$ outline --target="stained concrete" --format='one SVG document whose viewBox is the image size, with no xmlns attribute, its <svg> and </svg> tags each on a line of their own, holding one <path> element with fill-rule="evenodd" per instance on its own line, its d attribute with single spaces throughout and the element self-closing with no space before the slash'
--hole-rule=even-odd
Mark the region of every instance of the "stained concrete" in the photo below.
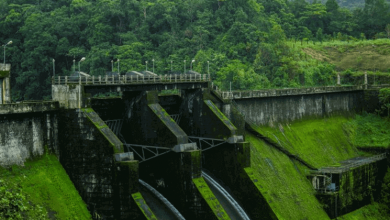
<svg viewBox="0 0 390 220">
<path fill-rule="evenodd" d="M 363 95 L 362 91 L 354 91 L 350 92 L 330 93 L 325 94 L 295 95 L 245 99 L 234 99 L 240 110 L 249 120 L 258 125 L 267 125 L 282 122 L 289 122 L 306 118 L 313 117 L 317 118 L 340 114 L 350 114 L 350 112 L 359 111 L 362 109 L 362 103 Z"/>
</svg>

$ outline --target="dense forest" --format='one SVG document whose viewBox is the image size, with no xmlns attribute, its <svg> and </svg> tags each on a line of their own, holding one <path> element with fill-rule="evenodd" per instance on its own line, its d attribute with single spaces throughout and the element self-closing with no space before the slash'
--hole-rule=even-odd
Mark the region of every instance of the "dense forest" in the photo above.
<svg viewBox="0 0 390 220">
<path fill-rule="evenodd" d="M 56 75 L 69 75 L 78 65 L 79 60 L 85 56 L 85 61 L 80 63 L 81 70 L 92 75 L 102 75 L 111 70 L 113 60 L 114 71 L 117 71 L 117 60 L 120 59 L 120 74 L 133 70 L 144 70 L 148 60 L 150 70 L 154 64 L 156 74 L 169 74 L 172 68 L 173 72 L 183 71 L 185 64 L 189 70 L 190 60 L 196 60 L 192 67 L 198 72 L 207 73 L 207 61 L 209 61 L 211 75 L 215 83 L 226 90 L 230 81 L 234 89 L 255 89 L 277 87 L 291 87 L 325 85 L 332 83 L 336 71 L 334 65 L 322 61 L 309 68 L 301 62 L 305 54 L 293 46 L 297 44 L 339 40 L 348 42 L 379 38 L 388 38 L 390 34 L 390 17 L 389 4 L 384 0 L 366 0 L 361 7 L 343 8 L 338 4 L 352 1 L 329 0 L 325 1 L 281 0 L 125 0 L 1 0 L 0 5 L 0 43 L 4 44 L 12 40 L 12 44 L 6 46 L 6 62 L 12 64 L 12 101 L 32 99 L 50 99 L 50 79 L 53 74 L 53 58 Z"/>
</svg>

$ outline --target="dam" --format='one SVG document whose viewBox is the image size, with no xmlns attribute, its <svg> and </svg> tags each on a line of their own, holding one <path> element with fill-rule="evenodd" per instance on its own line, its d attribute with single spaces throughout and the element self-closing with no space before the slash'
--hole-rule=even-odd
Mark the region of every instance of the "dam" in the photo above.
<svg viewBox="0 0 390 220">
<path fill-rule="evenodd" d="M 259 180 L 253 175 L 251 160 L 250 142 L 245 140 L 245 134 L 250 132 L 266 143 L 312 171 L 308 179 L 315 182 L 319 193 L 318 198 L 330 207 L 326 211 L 330 218 L 352 210 L 335 207 L 335 190 L 330 190 L 333 183 L 342 189 L 345 176 L 359 177 L 360 173 L 344 169 L 336 171 L 314 166 L 298 155 L 293 154 L 282 145 L 259 132 L 256 126 L 316 117 L 323 117 L 372 109 L 379 103 L 374 97 L 380 87 L 358 86 L 343 86 L 293 89 L 284 89 L 238 92 L 223 92 L 214 87 L 208 75 L 186 75 L 182 74 L 151 77 L 108 76 L 104 77 L 77 77 L 57 76 L 52 79 L 52 101 L 12 103 L 4 101 L 0 108 L 2 128 L 0 144 L 4 157 L 0 157 L 0 166 L 22 164 L 27 158 L 44 153 L 44 145 L 54 151 L 91 213 L 96 213 L 103 219 L 161 219 L 162 215 L 174 219 L 280 219 L 271 204 L 263 194 Z M 343 190 L 359 193 L 370 186 L 378 183 L 385 172 L 387 155 L 379 155 L 356 166 L 369 171 L 364 174 L 371 180 L 355 189 Z M 114 97 L 98 97 L 105 93 L 116 93 Z M 174 91 L 165 94 L 160 91 Z M 331 193 L 325 192 L 328 187 Z"/>
</svg>

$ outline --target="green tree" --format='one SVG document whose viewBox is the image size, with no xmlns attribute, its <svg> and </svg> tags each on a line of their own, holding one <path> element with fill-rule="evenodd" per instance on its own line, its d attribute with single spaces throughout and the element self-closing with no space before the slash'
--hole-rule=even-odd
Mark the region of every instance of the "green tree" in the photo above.
<svg viewBox="0 0 390 220">
<path fill-rule="evenodd" d="M 390 88 L 384 88 L 380 89 L 378 97 L 379 97 L 379 101 L 381 102 L 382 106 L 382 110 L 387 110 L 387 116 L 390 117 Z"/>
</svg>

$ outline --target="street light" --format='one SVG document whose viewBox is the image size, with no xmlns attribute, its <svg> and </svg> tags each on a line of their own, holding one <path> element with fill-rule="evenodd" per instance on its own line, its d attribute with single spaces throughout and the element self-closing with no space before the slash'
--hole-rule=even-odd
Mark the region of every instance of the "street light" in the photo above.
<svg viewBox="0 0 390 220">
<path fill-rule="evenodd" d="M 120 75 L 120 70 L 119 65 L 120 59 L 116 60 L 118 61 L 118 75 Z"/>
<path fill-rule="evenodd" d="M 145 61 L 146 66 L 146 70 L 147 72 L 147 67 L 148 61 Z"/>
<path fill-rule="evenodd" d="M 73 59 L 73 73 L 75 73 L 75 59 Z"/>
<path fill-rule="evenodd" d="M 172 65 L 173 61 L 171 59 L 171 74 L 172 72 Z"/>
<path fill-rule="evenodd" d="M 152 59 L 153 65 L 153 74 L 154 72 L 154 61 L 156 60 Z"/>
<path fill-rule="evenodd" d="M 55 59 L 53 59 L 53 76 L 55 76 Z"/>
<path fill-rule="evenodd" d="M 208 75 L 210 81 L 210 79 L 209 66 L 209 61 L 207 61 L 208 67 Z"/>
<path fill-rule="evenodd" d="M 5 49 L 7 45 L 12 44 L 12 41 L 9 41 L 7 44 L 3 45 L 4 49 L 4 64 L 3 68 L 5 69 Z"/>
<path fill-rule="evenodd" d="M 194 60 L 191 61 L 190 69 L 192 72 L 192 63 L 194 63 L 196 61 Z"/>
<path fill-rule="evenodd" d="M 81 76 L 80 73 L 80 62 L 81 62 L 85 61 L 85 57 L 82 57 L 80 61 L 78 62 L 79 68 L 79 76 Z"/>
<path fill-rule="evenodd" d="M 113 71 L 113 60 L 111 60 L 112 68 L 112 73 Z"/>
<path fill-rule="evenodd" d="M 184 75 L 186 71 L 186 60 L 184 60 Z"/>
</svg>

